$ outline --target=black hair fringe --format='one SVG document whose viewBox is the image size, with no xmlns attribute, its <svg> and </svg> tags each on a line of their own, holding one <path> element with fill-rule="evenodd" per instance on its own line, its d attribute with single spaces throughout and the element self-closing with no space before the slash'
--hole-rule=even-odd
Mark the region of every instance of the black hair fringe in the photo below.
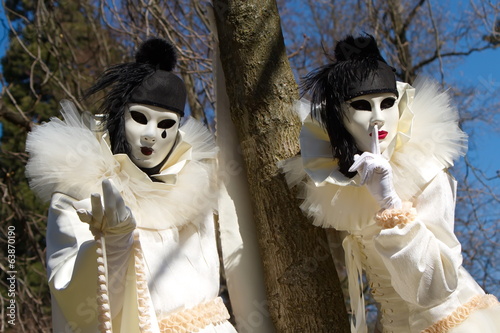
<svg viewBox="0 0 500 333">
<path fill-rule="evenodd" d="M 358 151 L 353 137 L 347 130 L 343 124 L 344 115 L 345 113 L 342 107 L 343 100 L 343 94 L 338 88 L 345 86 L 336 80 L 339 69 L 336 63 L 323 66 L 309 73 L 301 82 L 301 88 L 304 93 L 307 91 L 311 94 L 311 114 L 313 119 L 319 122 L 329 135 L 333 158 L 338 160 L 339 167 L 339 171 L 347 177 L 352 179 L 357 173 L 347 171 L 354 162 L 354 156 Z M 350 82 L 348 78 L 343 78 L 346 82 Z"/>
<path fill-rule="evenodd" d="M 141 84 L 144 80 L 155 72 L 155 68 L 149 64 L 137 63 L 125 63 L 109 67 L 103 72 L 94 85 L 87 90 L 84 95 L 84 100 L 101 91 L 106 91 L 101 101 L 97 111 L 106 115 L 106 128 L 109 132 L 111 144 L 111 149 L 114 154 L 122 153 L 129 154 L 131 150 L 125 136 L 125 124 L 124 117 L 126 105 L 129 103 L 129 99 L 134 89 Z"/>
</svg>

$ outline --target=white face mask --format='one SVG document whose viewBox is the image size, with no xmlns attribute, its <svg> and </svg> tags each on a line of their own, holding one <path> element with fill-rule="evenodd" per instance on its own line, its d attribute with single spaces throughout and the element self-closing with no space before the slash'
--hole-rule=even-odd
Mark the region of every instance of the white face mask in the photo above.
<svg viewBox="0 0 500 333">
<path fill-rule="evenodd" d="M 376 93 L 356 97 L 345 102 L 346 111 L 346 116 L 344 119 L 344 125 L 348 131 L 354 138 L 358 148 L 364 152 L 371 151 L 372 131 L 374 125 L 378 125 L 378 136 L 380 144 L 380 153 L 384 152 L 397 134 L 399 115 L 399 111 L 396 96 L 392 93 Z"/>
<path fill-rule="evenodd" d="M 126 139 L 131 148 L 130 157 L 133 162 L 139 167 L 144 168 L 153 168 L 162 162 L 170 152 L 174 146 L 178 131 L 180 118 L 178 114 L 159 107 L 140 104 L 130 104 L 125 113 L 125 131 Z"/>
</svg>

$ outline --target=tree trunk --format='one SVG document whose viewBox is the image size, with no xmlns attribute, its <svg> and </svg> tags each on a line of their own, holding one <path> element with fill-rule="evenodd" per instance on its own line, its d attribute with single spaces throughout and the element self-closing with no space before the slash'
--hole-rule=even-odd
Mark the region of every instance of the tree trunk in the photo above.
<svg viewBox="0 0 500 333">
<path fill-rule="evenodd" d="M 275 0 L 213 0 L 214 4 L 222 65 L 224 72 L 230 104 L 231 117 L 237 130 L 246 169 L 265 274 L 269 311 L 278 332 L 349 332 L 349 327 L 344 302 L 337 275 L 329 250 L 324 230 L 312 226 L 300 211 L 296 193 L 290 191 L 283 176 L 278 169 L 276 162 L 296 155 L 299 151 L 298 138 L 300 127 L 299 119 L 290 110 L 293 100 L 298 97 L 298 90 L 286 55 L 278 11 Z"/>
</svg>

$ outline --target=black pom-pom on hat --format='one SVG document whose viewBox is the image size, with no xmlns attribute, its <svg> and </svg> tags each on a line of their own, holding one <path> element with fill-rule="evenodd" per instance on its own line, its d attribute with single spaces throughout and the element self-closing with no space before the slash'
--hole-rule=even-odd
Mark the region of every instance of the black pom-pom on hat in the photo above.
<svg viewBox="0 0 500 333">
<path fill-rule="evenodd" d="M 369 35 L 366 35 L 355 38 L 353 36 L 349 36 L 342 40 L 338 42 L 335 48 L 334 54 L 337 61 L 357 60 L 366 59 L 375 59 L 382 62 L 386 63 L 382 56 L 375 40 L 373 36 Z"/>
<path fill-rule="evenodd" d="M 159 69 L 167 71 L 171 71 L 175 68 L 177 61 L 177 56 L 176 52 L 174 48 L 170 43 L 163 39 L 157 38 L 152 38 L 142 43 L 137 52 L 135 58 L 137 63 L 149 64 Z"/>
</svg>

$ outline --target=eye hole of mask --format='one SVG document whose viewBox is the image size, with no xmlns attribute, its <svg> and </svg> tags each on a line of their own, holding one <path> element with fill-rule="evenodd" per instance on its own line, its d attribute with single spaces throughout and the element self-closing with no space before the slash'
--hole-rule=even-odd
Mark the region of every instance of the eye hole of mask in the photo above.
<svg viewBox="0 0 500 333">
<path fill-rule="evenodd" d="M 135 111 L 131 111 L 130 113 L 133 120 L 140 124 L 144 124 L 143 125 L 147 124 L 148 121 L 145 115 L 139 112 Z"/>
<path fill-rule="evenodd" d="M 158 124 L 158 128 L 165 129 L 167 129 L 173 127 L 176 123 L 176 121 L 172 119 L 167 119 L 160 121 Z"/>
<path fill-rule="evenodd" d="M 381 109 L 387 109 L 392 107 L 393 106 L 394 106 L 396 100 L 394 98 L 390 97 L 385 99 L 381 102 Z"/>
<path fill-rule="evenodd" d="M 356 100 L 358 101 L 351 102 L 350 105 L 353 108 L 357 110 L 367 111 L 371 111 L 371 105 L 368 101 L 364 100 Z"/>
</svg>

